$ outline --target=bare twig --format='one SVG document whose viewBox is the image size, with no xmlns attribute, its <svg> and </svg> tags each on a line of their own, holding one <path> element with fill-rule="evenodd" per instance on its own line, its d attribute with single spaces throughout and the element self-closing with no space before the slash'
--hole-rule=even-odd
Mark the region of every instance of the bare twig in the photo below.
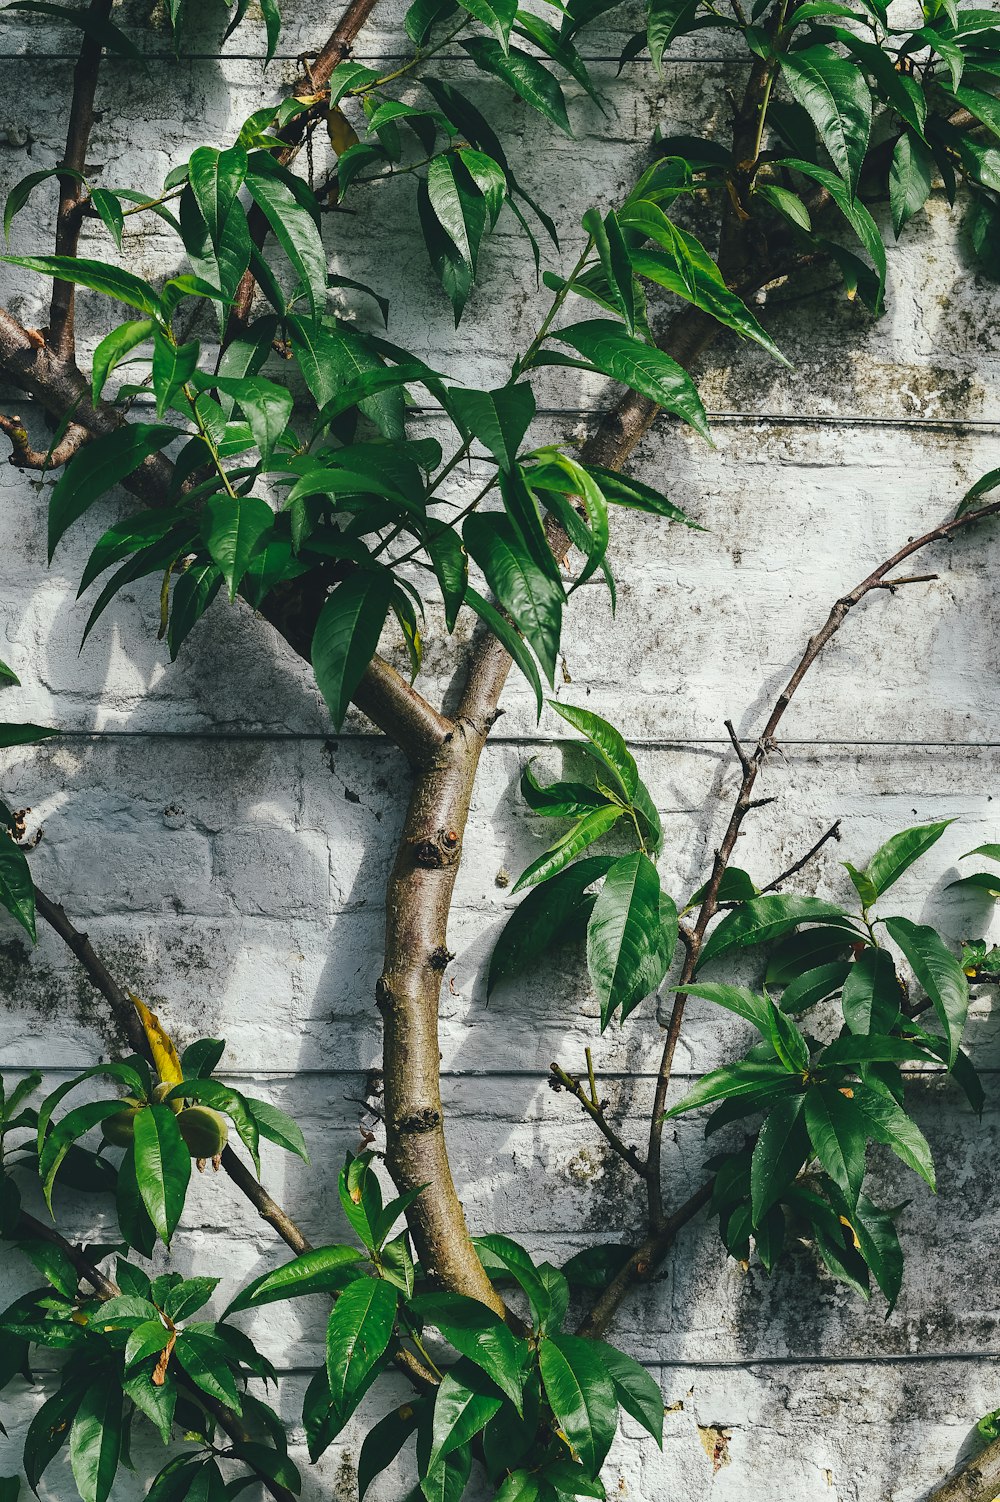
<svg viewBox="0 0 1000 1502">
<path fill-rule="evenodd" d="M 594 1122 L 616 1154 L 626 1162 L 640 1178 L 645 1179 L 647 1174 L 646 1164 L 640 1155 L 621 1139 L 607 1119 L 605 1112 L 605 1103 L 596 1098 L 596 1088 L 592 1087 L 592 1095 L 588 1093 L 579 1079 L 561 1068 L 557 1063 L 550 1064 L 550 1080 L 554 1088 L 562 1088 L 575 1098 Z"/>
<path fill-rule="evenodd" d="M 94 121 L 94 103 L 103 45 L 96 30 L 87 29 L 84 34 L 73 76 L 73 89 L 68 126 L 66 147 L 58 180 L 60 193 L 55 240 L 56 255 L 76 256 L 83 220 L 83 203 L 87 192 L 78 175 L 85 173 L 87 153 Z M 49 341 L 55 352 L 65 359 L 73 359 L 75 350 L 75 287 L 73 283 L 56 279 L 53 284 L 50 309 Z M 94 22 L 106 22 L 110 17 L 113 0 L 90 0 L 88 15 Z"/>
<path fill-rule="evenodd" d="M 810 862 L 831 839 L 840 841 L 840 822 L 838 818 L 803 856 L 765 886 L 760 889 L 759 895 L 765 895 L 774 891 L 799 872 Z"/>
</svg>

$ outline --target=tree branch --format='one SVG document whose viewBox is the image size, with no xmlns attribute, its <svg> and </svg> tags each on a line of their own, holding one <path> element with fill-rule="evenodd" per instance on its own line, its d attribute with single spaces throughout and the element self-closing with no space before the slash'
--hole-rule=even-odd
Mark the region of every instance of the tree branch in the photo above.
<svg viewBox="0 0 1000 1502">
<path fill-rule="evenodd" d="M 760 895 L 765 895 L 774 891 L 799 872 L 810 862 L 831 839 L 839 841 L 841 837 L 840 832 L 840 820 L 838 818 L 803 856 L 765 886 L 760 889 Z"/>
<path fill-rule="evenodd" d="M 0 429 L 8 438 L 11 444 L 11 451 L 8 462 L 15 467 L 23 469 L 34 469 L 46 472 L 64 465 L 82 448 L 88 437 L 86 430 L 70 423 L 61 441 L 49 450 L 40 450 L 33 447 L 21 417 L 16 414 L 0 414 Z"/>
<path fill-rule="evenodd" d="M 584 1088 L 580 1079 L 571 1075 L 554 1062 L 550 1066 L 550 1083 L 554 1089 L 564 1089 L 576 1099 L 597 1126 L 615 1152 L 644 1181 L 648 1175 L 645 1162 L 637 1152 L 622 1140 L 606 1118 L 605 1103 L 593 1098 Z"/>
<path fill-rule="evenodd" d="M 55 254 L 76 257 L 83 221 L 83 205 L 87 190 L 79 177 L 85 172 L 87 153 L 94 121 L 94 103 L 102 52 L 102 43 L 95 31 L 85 30 L 73 76 L 73 91 L 69 117 L 66 147 L 61 166 L 66 170 L 58 175 L 60 193 L 55 240 Z M 48 340 L 56 353 L 66 359 L 73 359 L 75 351 L 75 284 L 55 279 L 51 298 Z M 89 0 L 88 17 L 96 22 L 107 22 L 111 16 L 112 0 Z"/>
<path fill-rule="evenodd" d="M 1000 1440 L 994 1440 L 952 1477 L 935 1490 L 926 1498 L 926 1502 L 992 1502 L 1000 1492 Z"/>
<path fill-rule="evenodd" d="M 256 1474 L 260 1483 L 277 1502 L 296 1502 L 293 1493 L 272 1478 L 249 1458 L 238 1455 L 239 1448 L 254 1444 L 253 1437 L 233 1411 L 203 1391 L 182 1371 L 177 1369 L 176 1379 L 216 1421 L 237 1448 L 237 1458 Z M 117 1285 L 90 1262 L 82 1250 L 64 1238 L 53 1228 L 22 1211 L 18 1222 L 32 1239 L 41 1239 L 57 1247 L 68 1257 L 78 1274 L 88 1282 L 102 1301 L 118 1296 L 121 1291 Z"/>
</svg>

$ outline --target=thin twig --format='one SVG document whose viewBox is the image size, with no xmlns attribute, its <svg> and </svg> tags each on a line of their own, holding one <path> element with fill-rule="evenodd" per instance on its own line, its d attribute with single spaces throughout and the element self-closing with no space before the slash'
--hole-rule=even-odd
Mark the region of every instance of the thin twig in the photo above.
<svg viewBox="0 0 1000 1502">
<path fill-rule="evenodd" d="M 616 1154 L 626 1162 L 640 1178 L 645 1179 L 647 1175 L 646 1164 L 639 1154 L 621 1139 L 607 1119 L 603 1103 L 597 1099 L 594 1086 L 594 1098 L 590 1099 L 581 1081 L 554 1062 L 550 1066 L 550 1079 L 554 1087 L 562 1088 L 575 1098 L 594 1122 Z"/>
<path fill-rule="evenodd" d="M 830 827 L 800 859 L 794 863 L 768 884 L 760 889 L 759 895 L 765 895 L 774 891 L 786 881 L 799 872 L 815 857 L 828 841 L 841 839 L 839 818 Z"/>
</svg>

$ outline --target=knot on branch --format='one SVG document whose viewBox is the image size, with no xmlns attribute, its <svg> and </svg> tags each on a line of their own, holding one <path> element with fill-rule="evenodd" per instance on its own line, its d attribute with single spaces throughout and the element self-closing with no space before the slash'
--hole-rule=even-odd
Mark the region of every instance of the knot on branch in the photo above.
<svg viewBox="0 0 1000 1502">
<path fill-rule="evenodd" d="M 437 972 L 443 972 L 451 961 L 455 958 L 455 954 L 442 943 L 434 948 L 429 957 L 429 962 L 431 969 Z"/>
<path fill-rule="evenodd" d="M 376 982 L 375 991 L 376 1005 L 384 1015 L 393 1004 L 394 997 L 391 989 L 385 977 L 381 976 Z"/>
<path fill-rule="evenodd" d="M 420 867 L 430 869 L 440 869 L 456 864 L 459 858 L 461 846 L 461 837 L 458 831 L 451 829 L 440 829 L 434 836 L 421 838 L 411 842 L 415 864 Z"/>
<path fill-rule="evenodd" d="M 420 1111 L 404 1117 L 400 1119 L 397 1125 L 397 1131 L 400 1135 L 405 1134 L 420 1134 L 433 1131 L 441 1127 L 441 1114 L 438 1110 L 428 1107 Z"/>
</svg>

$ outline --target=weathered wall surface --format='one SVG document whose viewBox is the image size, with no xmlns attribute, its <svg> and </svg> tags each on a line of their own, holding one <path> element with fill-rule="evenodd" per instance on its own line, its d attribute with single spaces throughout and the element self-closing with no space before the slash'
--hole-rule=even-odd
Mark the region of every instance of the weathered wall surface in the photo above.
<svg viewBox="0 0 1000 1502">
<path fill-rule="evenodd" d="M 60 742 L 4 756 L 0 787 L 45 825 L 36 871 L 129 985 L 153 999 L 179 1038 L 225 1036 L 229 1077 L 300 1119 L 314 1156 L 311 1170 L 265 1147 L 265 1182 L 318 1243 L 343 1237 L 335 1171 L 358 1137 L 366 1072 L 380 1057 L 373 988 L 379 967 L 382 889 L 402 813 L 405 763 L 357 718 L 334 740 L 308 670 L 246 611 L 217 604 L 173 668 L 153 637 L 154 585 L 124 593 L 77 656 L 88 605 L 73 598 L 89 550 L 118 508 L 96 507 L 45 565 L 46 486 L 6 468 L 0 475 L 0 654 L 24 680 L 2 703 L 8 716 L 62 726 Z M 702 878 L 735 777 L 722 719 L 751 736 L 803 643 L 835 598 L 889 551 L 948 513 L 969 483 L 998 462 L 998 292 L 966 268 L 948 208 L 936 200 L 890 257 L 889 312 L 877 324 L 834 292 L 769 312 L 772 330 L 796 365 L 786 373 L 756 350 L 723 343 L 704 382 L 717 449 L 661 422 L 635 456 L 635 472 L 665 490 L 710 530 L 698 534 L 625 518 L 616 525 L 617 619 L 597 586 L 582 590 L 569 616 L 563 696 L 613 716 L 629 736 L 665 820 L 667 886 L 685 897 Z M 939 1159 L 939 1196 L 884 1159 L 875 1165 L 885 1203 L 909 1199 L 900 1224 L 909 1258 L 903 1297 L 889 1319 L 825 1277 L 804 1249 L 770 1279 L 724 1258 L 713 1223 L 688 1227 L 664 1276 L 623 1310 L 619 1338 L 661 1378 L 669 1416 L 663 1456 L 627 1424 L 607 1468 L 609 1496 L 645 1502 L 787 1497 L 790 1502 L 915 1502 L 961 1455 L 977 1416 L 1000 1402 L 998 1035 L 985 998 L 969 1029 L 989 1100 L 982 1125 L 939 1080 L 917 1083 L 921 1121 Z M 976 535 L 926 557 L 937 582 L 871 600 L 843 631 L 795 703 L 762 790 L 777 799 L 748 822 L 738 861 L 766 881 L 839 816 L 844 836 L 812 868 L 821 894 L 845 894 L 841 857 L 861 863 L 888 833 L 927 818 L 957 819 L 930 858 L 898 884 L 900 912 L 934 919 L 954 938 L 984 934 L 989 913 L 944 891 L 962 851 L 997 837 L 998 641 L 987 539 Z M 641 1221 L 639 1198 L 581 1115 L 543 1083 L 550 1058 L 576 1070 L 590 1041 L 628 1134 L 641 1132 L 661 1038 L 652 1003 L 600 1040 L 584 982 L 565 959 L 486 1005 L 482 967 L 510 900 L 497 876 L 520 871 L 548 835 L 515 798 L 519 769 L 531 754 L 557 765 L 555 717 L 536 725 L 527 689 L 513 680 L 478 783 L 450 935 L 456 956 L 443 989 L 442 1052 L 452 1160 L 474 1229 L 500 1229 L 559 1261 L 590 1239 L 626 1239 Z M 571 90 L 574 142 L 502 102 L 517 172 L 543 195 L 569 247 L 584 207 L 612 202 L 642 164 L 653 126 L 676 130 L 722 117 L 738 70 L 699 41 L 657 78 L 641 63 L 615 74 L 629 19 L 617 18 L 584 47 L 609 101 L 607 121 Z M 261 27 L 250 19 L 226 46 L 173 64 L 164 33 L 147 32 L 150 73 L 117 60 L 105 78 L 91 156 L 106 185 L 151 186 L 197 142 L 219 142 L 295 74 L 295 52 L 322 39 L 329 17 L 290 3 L 281 57 L 262 75 Z M 506 220 L 484 253 L 484 275 L 458 334 L 426 265 L 406 184 L 329 223 L 330 250 L 346 273 L 374 281 L 392 297 L 390 336 L 477 387 L 499 381 L 542 309 L 525 243 Z M 12 1074 L 38 1065 L 54 1082 L 113 1047 L 87 983 L 48 932 L 31 955 L 11 923 L 0 924 L 0 1065 Z M 5 16 L 0 37 L 0 191 L 60 154 L 74 37 L 51 24 Z M 220 1301 L 285 1253 L 223 1177 L 196 1183 L 174 1265 L 222 1274 Z M 294 1305 L 259 1315 L 262 1344 L 282 1374 L 278 1400 L 301 1455 L 301 1391 L 321 1352 L 322 1312 Z M 541 379 L 539 437 L 573 435 L 613 394 L 570 371 Z M 743 1047 L 743 1027 L 695 1003 L 684 1031 L 676 1090 Z M 706 1152 L 699 1121 L 683 1119 L 667 1137 L 664 1172 L 672 1203 L 696 1186 Z M 307 1477 L 307 1498 L 353 1499 L 359 1430 L 352 1427 Z M 365 61 L 404 51 L 397 5 L 386 0 L 358 50 Z M 151 277 L 175 267 L 175 250 L 156 227 L 129 239 L 129 263 Z M 43 1370 L 36 1389 L 10 1388 L 2 1474 L 47 1383 Z M 25 322 L 45 321 L 41 280 L 6 269 L 0 283 Z M 104 1239 L 91 1205 L 64 1194 L 60 1206 L 71 1233 Z M 431 631 L 426 687 L 443 691 L 453 662 L 451 646 Z M 42 1494 L 66 1502 L 74 1493 L 67 1468 L 52 1466 Z M 9 1297 L 30 1285 L 29 1272 L 5 1256 L 0 1281 Z M 100 338 L 109 314 L 84 298 L 84 343 Z M 34 212 L 15 221 L 14 248 L 38 251 Z M 386 1502 L 404 1490 L 394 1471 L 371 1494 Z M 440 69 L 460 81 L 470 69 L 457 56 Z M 415 411 L 414 431 L 434 431 L 433 413 Z M 382 1386 L 366 1418 L 390 1406 Z"/>
</svg>

